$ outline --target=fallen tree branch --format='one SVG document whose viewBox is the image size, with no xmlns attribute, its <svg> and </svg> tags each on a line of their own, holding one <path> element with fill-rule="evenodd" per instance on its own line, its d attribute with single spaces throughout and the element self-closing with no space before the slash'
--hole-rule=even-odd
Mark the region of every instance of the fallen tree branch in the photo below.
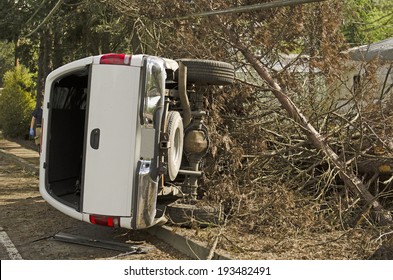
<svg viewBox="0 0 393 280">
<path fill-rule="evenodd" d="M 220 238 L 221 233 L 216 236 L 211 248 L 210 249 L 209 253 L 206 259 L 208 260 L 212 260 L 214 256 L 215 251 L 218 244 L 218 242 Z"/>
<path fill-rule="evenodd" d="M 267 69 L 263 65 L 251 52 L 247 47 L 237 40 L 228 32 L 232 42 L 243 54 L 246 59 L 253 67 L 259 75 L 268 85 L 275 96 L 292 119 L 296 121 L 303 129 L 309 140 L 317 149 L 322 150 L 333 164 L 339 171 L 339 175 L 351 192 L 352 192 L 361 197 L 367 204 L 371 206 L 373 210 L 377 215 L 381 224 L 389 224 L 393 222 L 391 214 L 383 208 L 383 207 L 369 191 L 363 183 L 346 165 L 326 142 L 324 137 L 313 127 L 299 109 L 279 85 L 271 76 Z"/>
</svg>

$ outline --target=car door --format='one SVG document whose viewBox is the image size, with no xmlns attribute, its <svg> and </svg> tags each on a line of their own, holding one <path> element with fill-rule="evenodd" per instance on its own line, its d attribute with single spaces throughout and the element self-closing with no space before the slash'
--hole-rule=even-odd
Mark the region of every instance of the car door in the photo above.
<svg viewBox="0 0 393 280">
<path fill-rule="evenodd" d="M 136 166 L 136 136 L 138 117 L 140 67 L 117 65 L 105 65 L 93 64 L 91 76 L 86 137 L 83 187 L 82 191 L 83 197 L 82 209 L 84 213 L 114 216 L 131 216 L 132 191 Z"/>
</svg>

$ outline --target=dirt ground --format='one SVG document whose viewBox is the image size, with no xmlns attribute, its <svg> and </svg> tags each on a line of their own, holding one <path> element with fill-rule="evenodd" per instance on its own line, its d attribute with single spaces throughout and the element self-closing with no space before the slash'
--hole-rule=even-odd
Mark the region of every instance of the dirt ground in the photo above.
<svg viewBox="0 0 393 280">
<path fill-rule="evenodd" d="M 393 252 L 392 247 L 387 247 L 383 245 L 381 240 L 379 240 L 377 234 L 373 235 L 367 230 L 359 229 L 344 231 L 335 231 L 323 233 L 319 232 L 284 232 L 285 231 L 263 234 L 244 234 L 244 232 L 229 227 L 219 233 L 220 229 L 210 230 L 209 232 L 197 229 L 193 231 L 180 229 L 180 233 L 202 241 L 213 240 L 218 236 L 220 236 L 217 248 L 230 252 L 231 259 L 253 260 L 257 259 L 270 260 L 344 260 L 393 259 Z"/>
<path fill-rule="evenodd" d="M 157 260 L 170 259 L 190 259 L 169 246 L 143 231 L 129 231 L 121 229 L 112 229 L 104 227 L 99 227 L 80 222 L 66 216 L 49 205 L 42 199 L 38 191 L 38 177 L 24 170 L 0 154 L 0 225 L 7 234 L 19 252 L 23 259 L 50 260 L 73 259 L 77 260 L 90 259 L 141 259 L 148 260 L 153 259 Z M 84 236 L 93 239 L 114 241 L 138 246 L 149 251 L 147 254 L 139 254 L 125 255 L 121 252 L 55 241 L 52 236 L 60 232 Z M 4 248 L 0 243 L 0 259 L 10 259 Z"/>
</svg>

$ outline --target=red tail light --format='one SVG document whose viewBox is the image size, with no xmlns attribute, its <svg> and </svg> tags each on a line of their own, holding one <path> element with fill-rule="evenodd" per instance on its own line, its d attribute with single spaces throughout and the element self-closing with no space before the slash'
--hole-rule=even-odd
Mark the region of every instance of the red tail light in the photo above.
<svg viewBox="0 0 393 280">
<path fill-rule="evenodd" d="M 125 65 L 130 65 L 131 61 L 131 55 L 120 54 L 116 54 L 110 53 L 112 54 L 105 54 L 101 56 L 100 60 L 100 64 L 106 64 Z"/>
<path fill-rule="evenodd" d="M 120 218 L 118 217 L 107 216 L 97 215 L 90 215 L 89 218 L 90 222 L 93 224 L 111 227 L 115 227 L 119 226 L 120 222 Z"/>
</svg>

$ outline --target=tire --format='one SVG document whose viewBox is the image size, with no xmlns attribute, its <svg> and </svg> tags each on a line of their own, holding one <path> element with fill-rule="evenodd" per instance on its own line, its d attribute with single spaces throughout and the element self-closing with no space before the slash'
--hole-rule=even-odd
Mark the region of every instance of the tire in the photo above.
<svg viewBox="0 0 393 280">
<path fill-rule="evenodd" d="M 168 177 L 170 181 L 175 180 L 180 168 L 182 159 L 183 151 L 184 134 L 183 123 L 180 113 L 175 111 L 170 111 L 168 114 L 167 131 L 169 135 L 169 140 L 170 146 L 168 150 Z"/>
<path fill-rule="evenodd" d="M 178 62 L 181 61 L 187 68 L 187 82 L 192 83 L 198 85 L 225 85 L 232 84 L 234 80 L 234 68 L 231 64 L 224 62 L 211 60 L 191 59 L 179 59 Z M 178 78 L 178 71 L 176 71 L 176 81 Z"/>
<path fill-rule="evenodd" d="M 211 206 L 205 205 L 200 205 L 180 203 L 173 203 L 167 206 L 167 212 L 166 212 L 170 222 L 177 225 L 183 225 L 187 226 L 196 223 L 202 226 L 214 225 L 218 225 L 221 219 L 219 209 Z"/>
</svg>

